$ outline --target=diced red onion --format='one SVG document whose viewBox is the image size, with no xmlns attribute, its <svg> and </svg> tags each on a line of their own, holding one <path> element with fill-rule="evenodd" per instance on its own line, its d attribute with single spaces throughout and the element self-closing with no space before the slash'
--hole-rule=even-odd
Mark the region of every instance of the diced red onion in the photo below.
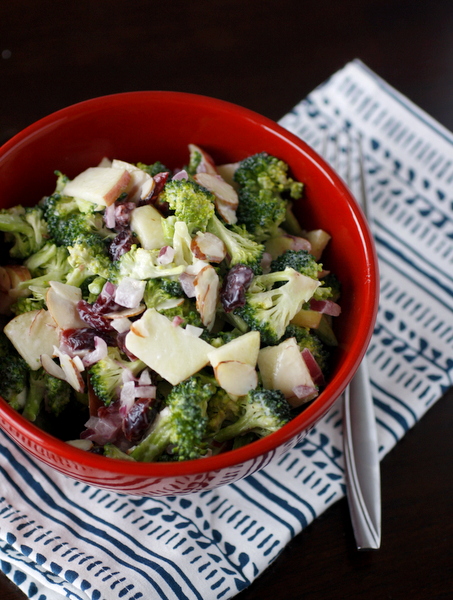
<svg viewBox="0 0 453 600">
<path fill-rule="evenodd" d="M 130 382 L 135 382 L 135 378 L 131 370 L 127 368 L 123 368 L 122 373 L 122 380 L 123 384 Z"/>
<path fill-rule="evenodd" d="M 143 386 L 151 385 L 152 383 L 151 375 L 150 374 L 149 369 L 144 369 L 139 376 L 138 385 Z"/>
<path fill-rule="evenodd" d="M 300 400 L 304 400 L 304 399 L 308 400 L 316 397 L 318 393 L 316 388 L 311 386 L 303 385 L 299 385 L 292 389 L 295 396 Z"/>
<path fill-rule="evenodd" d="M 106 227 L 110 229 L 114 229 L 116 220 L 115 217 L 115 205 L 114 203 L 109 206 L 107 206 L 104 212 L 104 220 Z"/>
<path fill-rule="evenodd" d="M 172 178 L 174 180 L 188 179 L 188 174 L 186 170 L 181 170 L 177 172 Z"/>
<path fill-rule="evenodd" d="M 184 293 L 188 298 L 192 298 L 196 296 L 194 283 L 195 275 L 183 272 L 179 277 L 179 281 Z"/>
<path fill-rule="evenodd" d="M 121 421 L 119 413 L 117 411 L 114 415 L 108 414 L 104 417 L 91 416 L 85 424 L 87 430 L 81 433 L 81 438 L 91 440 L 96 443 L 103 445 L 114 441 L 121 427 Z"/>
<path fill-rule="evenodd" d="M 175 250 L 170 246 L 163 246 L 160 251 L 157 259 L 157 263 L 161 265 L 165 265 L 169 264 L 174 260 Z"/>
<path fill-rule="evenodd" d="M 129 410 L 132 406 L 134 402 L 135 398 L 135 381 L 129 381 L 124 383 L 121 389 L 120 398 L 120 402 L 122 406 L 125 406 Z"/>
<path fill-rule="evenodd" d="M 147 386 L 144 385 L 140 386 L 136 386 L 135 389 L 135 398 L 147 398 L 154 399 L 156 396 L 156 387 L 151 385 Z"/>
<path fill-rule="evenodd" d="M 324 386 L 325 382 L 323 373 L 312 353 L 308 348 L 304 348 L 301 353 L 303 359 L 309 371 L 311 377 L 314 383 L 318 386 Z"/>
<path fill-rule="evenodd" d="M 336 316 L 340 315 L 341 311 L 341 307 L 336 303 L 330 300 L 322 300 L 310 299 L 310 309 L 316 312 L 319 312 L 328 315 L 332 316 Z"/>
<path fill-rule="evenodd" d="M 267 252 L 264 252 L 262 258 L 261 263 L 261 267 L 263 271 L 263 273 L 269 273 L 270 271 L 270 266 L 273 259 L 271 254 Z"/>
<path fill-rule="evenodd" d="M 82 361 L 84 366 L 88 367 L 99 361 L 107 356 L 107 352 L 108 346 L 104 339 L 103 339 L 95 335 L 94 340 L 95 349 L 93 351 L 89 352 L 83 356 Z"/>
<path fill-rule="evenodd" d="M 128 318 L 125 317 L 123 318 L 112 319 L 111 324 L 114 329 L 119 333 L 122 333 L 127 332 L 130 330 L 132 323 Z"/>
<path fill-rule="evenodd" d="M 139 280 L 127 277 L 126 277 L 118 284 L 115 294 L 115 302 L 123 307 L 132 308 L 138 307 L 143 297 L 146 284 L 146 281 Z"/>
<path fill-rule="evenodd" d="M 172 325 L 175 327 L 177 327 L 184 323 L 184 319 L 183 318 L 179 316 L 175 316 L 172 321 Z"/>
</svg>

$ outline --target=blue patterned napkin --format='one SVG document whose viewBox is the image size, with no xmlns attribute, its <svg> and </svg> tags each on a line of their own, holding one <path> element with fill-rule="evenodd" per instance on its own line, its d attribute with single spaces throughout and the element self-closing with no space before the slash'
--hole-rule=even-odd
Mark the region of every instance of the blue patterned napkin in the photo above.
<svg viewBox="0 0 453 600">
<path fill-rule="evenodd" d="M 249 585 L 273 561 L 289 541 L 345 493 L 341 430 L 341 407 L 338 403 L 303 442 L 274 464 L 240 482 L 216 490 L 183 497 L 145 499 L 110 492 L 75 482 L 32 460 L 0 431 L 0 567 L 29 597 L 38 600 L 76 599 L 81 600 L 148 600 L 152 599 L 227 600 Z M 381 455 L 385 455 L 452 383 L 453 299 L 452 272 L 453 204 L 453 135 L 367 69 L 362 63 L 354 60 L 282 118 L 281 124 L 321 150 L 326 130 L 340 129 L 362 134 L 368 186 L 381 273 L 381 302 L 376 328 L 368 353 Z"/>
</svg>

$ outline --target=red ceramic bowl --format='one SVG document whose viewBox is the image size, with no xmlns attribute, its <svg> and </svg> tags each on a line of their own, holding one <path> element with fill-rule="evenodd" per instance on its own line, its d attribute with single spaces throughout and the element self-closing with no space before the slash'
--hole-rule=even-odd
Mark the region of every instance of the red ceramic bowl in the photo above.
<svg viewBox="0 0 453 600">
<path fill-rule="evenodd" d="M 0 425 L 18 444 L 32 455 L 61 472 L 80 481 L 119 492 L 150 496 L 174 495 L 209 489 L 236 481 L 264 467 L 298 443 L 336 401 L 354 374 L 364 354 L 372 333 L 378 302 L 378 280 L 376 255 L 370 233 L 361 211 L 342 181 L 312 149 L 299 139 L 265 117 L 230 103 L 196 95 L 170 92 L 132 92 L 97 98 L 65 108 L 33 124 L 6 143 L 0 150 L 0 175 L 1 203 L 3 207 L 36 202 L 54 189 L 56 168 L 71 177 L 96 164 L 105 156 L 136 162 L 152 163 L 158 159 L 173 168 L 187 162 L 187 144 L 194 143 L 206 149 L 218 164 L 236 161 L 257 152 L 266 151 L 288 162 L 295 178 L 305 183 L 305 199 L 294 209 L 304 228 L 324 228 L 333 237 L 323 258 L 324 265 L 338 275 L 343 285 L 342 314 L 337 320 L 336 332 L 339 342 L 332 377 L 319 397 L 298 416 L 279 431 L 247 446 L 213 457 L 178 463 L 134 463 L 107 458 L 79 450 L 47 434 L 26 420 L 0 398 Z"/>
</svg>

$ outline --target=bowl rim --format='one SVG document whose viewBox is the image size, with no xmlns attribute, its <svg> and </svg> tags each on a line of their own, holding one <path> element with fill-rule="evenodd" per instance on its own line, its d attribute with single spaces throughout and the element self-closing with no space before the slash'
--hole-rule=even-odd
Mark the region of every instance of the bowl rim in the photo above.
<svg viewBox="0 0 453 600">
<path fill-rule="evenodd" d="M 81 101 L 60 109 L 30 124 L 12 137 L 0 147 L 0 160 L 20 144 L 57 121 L 79 116 L 81 110 L 94 110 L 125 101 L 129 98 L 167 100 L 183 105 L 188 102 L 200 104 L 222 111 L 235 114 L 270 130 L 303 153 L 306 158 L 317 165 L 343 196 L 347 196 L 350 208 L 360 233 L 367 267 L 366 279 L 368 286 L 369 316 L 368 327 L 359 331 L 360 350 L 353 360 L 346 356 L 333 381 L 329 381 L 318 397 L 290 422 L 277 431 L 248 445 L 213 456 L 173 463 L 135 462 L 101 456 L 80 449 L 54 437 L 27 420 L 0 397 L 0 420 L 4 420 L 22 436 L 63 460 L 79 464 L 83 467 L 112 474 L 134 476 L 141 478 L 169 478 L 216 471 L 254 461 L 287 443 L 303 431 L 308 431 L 333 405 L 341 395 L 353 376 L 365 354 L 372 334 L 378 310 L 379 276 L 376 250 L 368 224 L 361 209 L 344 182 L 314 149 L 301 139 L 274 121 L 252 110 L 230 102 L 208 96 L 187 92 L 155 90 L 143 90 L 104 95 Z M 328 392 L 336 382 L 336 389 Z"/>
</svg>

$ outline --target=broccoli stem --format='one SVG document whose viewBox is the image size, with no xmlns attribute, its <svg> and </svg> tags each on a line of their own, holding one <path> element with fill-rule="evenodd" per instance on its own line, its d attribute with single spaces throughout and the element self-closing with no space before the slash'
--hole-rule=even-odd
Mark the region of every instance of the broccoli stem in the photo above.
<svg viewBox="0 0 453 600">
<path fill-rule="evenodd" d="M 34 422 L 39 414 L 44 396 L 44 383 L 34 380 L 32 375 L 30 378 L 30 388 L 22 414 L 28 421 Z"/>
</svg>

